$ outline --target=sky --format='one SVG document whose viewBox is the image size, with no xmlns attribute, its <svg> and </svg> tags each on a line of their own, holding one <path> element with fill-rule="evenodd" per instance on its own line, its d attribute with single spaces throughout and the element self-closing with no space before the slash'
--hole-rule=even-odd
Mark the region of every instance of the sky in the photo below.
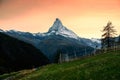
<svg viewBox="0 0 120 80">
<path fill-rule="evenodd" d="M 20 31 L 36 33 L 39 32 L 43 33 L 48 31 L 48 30 L 53 24 L 53 23 L 57 17 L 58 18 L 62 21 L 63 25 L 77 34 L 78 36 L 86 38 L 101 38 L 102 33 L 101 30 L 102 30 L 105 25 L 106 27 L 107 22 L 110 21 L 114 24 L 113 25 L 117 31 L 117 34 L 120 34 L 120 0 L 0 0 L 0 29 L 6 30 L 10 30 L 12 29 Z"/>
</svg>

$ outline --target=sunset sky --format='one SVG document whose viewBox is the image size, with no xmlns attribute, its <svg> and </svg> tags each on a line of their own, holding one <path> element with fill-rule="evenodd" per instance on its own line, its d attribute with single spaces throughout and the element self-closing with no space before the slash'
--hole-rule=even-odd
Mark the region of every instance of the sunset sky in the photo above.
<svg viewBox="0 0 120 80">
<path fill-rule="evenodd" d="M 35 33 L 38 32 L 42 32 L 40 33 L 47 32 L 48 30 L 52 25 L 56 18 L 58 18 L 62 21 L 63 25 L 75 32 L 78 36 L 88 38 L 101 38 L 102 33 L 101 32 L 101 31 L 108 21 L 112 21 L 113 25 L 114 25 L 116 30 L 117 30 L 117 34 L 120 34 L 120 0 L 0 0 L 0 28 L 4 30 L 8 30 L 12 29 L 20 31 L 31 32 Z"/>
</svg>

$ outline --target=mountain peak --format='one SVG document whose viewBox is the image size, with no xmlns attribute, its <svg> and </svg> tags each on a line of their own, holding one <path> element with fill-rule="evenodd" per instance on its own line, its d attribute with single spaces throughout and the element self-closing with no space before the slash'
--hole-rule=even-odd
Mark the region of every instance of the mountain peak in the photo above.
<svg viewBox="0 0 120 80">
<path fill-rule="evenodd" d="M 57 21 L 61 22 L 62 21 L 58 18 L 57 17 L 55 23 Z"/>
<path fill-rule="evenodd" d="M 55 20 L 53 25 L 52 26 L 49 30 L 48 33 L 49 35 L 53 34 L 57 35 L 61 35 L 65 37 L 68 37 L 78 39 L 78 36 L 72 31 L 68 29 L 64 26 L 63 25 L 60 19 L 59 18 L 55 18 L 57 19 Z"/>
<path fill-rule="evenodd" d="M 54 31 L 58 31 L 64 27 L 62 24 L 61 20 L 59 18 L 55 18 L 57 19 L 55 20 L 53 25 L 52 26 L 49 30 L 49 32 Z"/>
<path fill-rule="evenodd" d="M 58 18 L 57 17 L 54 23 L 57 23 L 62 24 L 61 20 Z"/>
</svg>

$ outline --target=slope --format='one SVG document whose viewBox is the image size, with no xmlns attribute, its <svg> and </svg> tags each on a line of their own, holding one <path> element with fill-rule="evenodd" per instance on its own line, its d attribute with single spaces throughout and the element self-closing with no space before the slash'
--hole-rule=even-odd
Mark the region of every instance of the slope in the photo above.
<svg viewBox="0 0 120 80">
<path fill-rule="evenodd" d="M 79 57 L 84 55 L 85 53 L 85 49 L 87 49 L 86 55 L 87 54 L 89 54 L 93 52 L 93 48 L 82 44 L 83 43 L 79 43 L 79 41 L 75 39 L 63 37 L 64 36 L 59 35 L 55 36 L 57 35 L 53 35 L 46 37 L 42 42 L 41 40 L 39 44 L 38 44 L 41 51 L 42 49 L 42 51 L 48 58 L 51 62 L 54 62 L 55 58 L 56 54 L 57 56 L 57 51 L 60 50 L 61 52 L 61 54 L 69 54 L 69 57 L 74 57 L 74 53 L 76 53 L 76 56 Z"/>
<path fill-rule="evenodd" d="M 11 72 L 11 71 L 15 71 L 23 69 L 31 68 L 47 64 L 49 62 L 47 58 L 44 56 L 42 52 L 39 52 L 41 51 L 37 49 L 30 44 L 26 43 L 15 38 L 9 36 L 3 33 L 0 33 L 0 73 Z"/>
<path fill-rule="evenodd" d="M 22 71 L 9 74 L 5 74 L 0 76 L 1 79 L 4 78 L 8 77 L 14 80 L 120 80 L 120 50 L 118 51 L 113 51 L 102 54 L 100 54 L 93 56 L 78 60 L 66 63 L 58 64 L 53 64 L 41 67 L 33 71 L 29 70 L 26 70 Z"/>
</svg>

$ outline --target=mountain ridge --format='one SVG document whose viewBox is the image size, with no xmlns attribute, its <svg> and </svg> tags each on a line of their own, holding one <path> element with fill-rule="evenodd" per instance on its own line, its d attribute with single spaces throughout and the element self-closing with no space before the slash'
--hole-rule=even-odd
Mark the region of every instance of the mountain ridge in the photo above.
<svg viewBox="0 0 120 80">
<path fill-rule="evenodd" d="M 95 49 L 92 49 L 97 47 L 95 46 L 100 46 L 100 43 L 93 41 L 89 39 L 83 38 L 81 38 L 78 36 L 72 31 L 66 28 L 58 18 L 57 17 L 53 24 L 48 31 L 49 32 L 43 33 L 35 33 L 33 34 L 29 32 L 13 31 L 15 30 L 5 31 L 4 33 L 11 36 L 23 41 L 29 43 L 33 45 L 37 48 L 41 50 L 51 61 L 54 61 L 55 55 L 56 55 L 58 50 L 63 50 L 62 52 L 65 54 L 69 52 L 70 55 L 71 53 L 73 57 L 74 52 L 77 52 L 75 53 L 79 55 L 77 56 L 81 56 L 84 55 L 84 51 L 86 50 L 82 49 L 87 47 L 89 50 L 87 52 L 88 54 L 93 53 L 91 52 Z M 64 48 L 66 49 L 63 49 Z M 72 50 L 74 51 L 71 51 Z"/>
<path fill-rule="evenodd" d="M 86 39 L 89 40 L 86 38 L 82 38 L 80 37 L 71 30 L 68 29 L 64 26 L 63 25 L 60 19 L 59 18 L 55 18 L 57 19 L 55 20 L 53 25 L 49 28 L 48 32 L 42 33 L 39 32 L 35 33 L 25 32 L 13 30 L 7 30 L 5 31 L 1 29 L 0 31 L 2 32 L 9 33 L 15 33 L 16 34 L 17 33 L 23 35 L 29 34 L 30 35 L 36 37 L 42 37 L 42 38 L 46 36 L 55 35 L 60 35 L 66 37 L 72 38 L 78 40 L 82 39 Z M 92 39 L 88 39 L 92 41 L 100 44 L 101 43 L 100 39 L 97 39 L 93 38 L 95 39 L 90 38 Z M 91 47 L 93 47 L 92 45 Z M 89 44 L 89 46 L 90 46 L 90 45 Z M 100 47 L 99 46 L 99 48 L 100 48 Z"/>
</svg>

